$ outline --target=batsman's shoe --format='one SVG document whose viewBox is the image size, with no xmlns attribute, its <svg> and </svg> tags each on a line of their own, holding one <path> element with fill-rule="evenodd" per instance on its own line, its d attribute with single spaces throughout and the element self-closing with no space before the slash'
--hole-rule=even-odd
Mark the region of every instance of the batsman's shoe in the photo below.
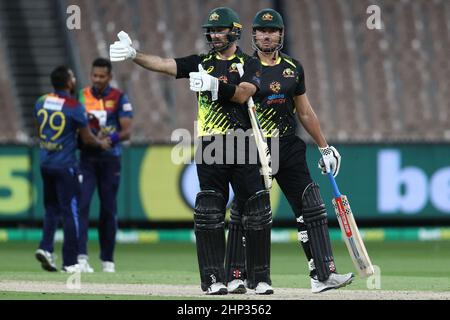
<svg viewBox="0 0 450 320">
<path fill-rule="evenodd" d="M 227 288 L 223 283 L 219 282 L 215 283 L 214 283 L 210 286 L 208 288 L 206 292 L 207 295 L 224 295 L 228 294 L 228 292 Z"/>
<path fill-rule="evenodd" d="M 227 284 L 228 293 L 233 294 L 245 294 L 247 291 L 243 280 L 239 279 L 235 279 L 233 280 Z"/>
<path fill-rule="evenodd" d="M 61 272 L 70 273 L 78 273 L 80 272 L 80 268 L 79 264 L 76 264 L 68 266 L 63 266 L 61 270 Z"/>
<path fill-rule="evenodd" d="M 89 265 L 88 260 L 88 256 L 86 255 L 78 255 L 78 263 L 80 268 L 80 272 L 85 273 L 93 273 L 94 271 L 94 269 Z"/>
<path fill-rule="evenodd" d="M 261 295 L 269 295 L 274 293 L 274 291 L 272 287 L 268 283 L 264 282 L 259 282 L 255 289 L 255 293 Z"/>
<path fill-rule="evenodd" d="M 354 278 L 354 273 L 341 274 L 335 273 L 331 273 L 329 277 L 326 281 L 321 282 L 315 277 L 311 278 L 311 289 L 312 293 L 318 293 L 326 291 L 332 289 L 336 289 L 344 287 L 352 282 Z"/>
<path fill-rule="evenodd" d="M 45 270 L 50 272 L 54 272 L 58 270 L 57 269 L 55 262 L 55 258 L 53 254 L 47 251 L 40 249 L 39 249 L 35 252 L 35 256 L 37 260 L 41 263 L 41 267 Z"/>
<path fill-rule="evenodd" d="M 102 261 L 102 264 L 103 272 L 111 273 L 115 273 L 115 266 L 114 262 L 106 261 Z"/>
</svg>

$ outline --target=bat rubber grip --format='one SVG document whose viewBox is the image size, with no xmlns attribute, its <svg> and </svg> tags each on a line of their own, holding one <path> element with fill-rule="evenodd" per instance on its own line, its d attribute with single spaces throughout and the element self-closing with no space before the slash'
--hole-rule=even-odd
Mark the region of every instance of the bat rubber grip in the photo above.
<svg viewBox="0 0 450 320">
<path fill-rule="evenodd" d="M 327 173 L 327 174 L 329 178 L 333 191 L 334 197 L 337 198 L 341 196 L 341 194 L 338 187 L 334 177 L 332 173 L 330 172 Z"/>
</svg>

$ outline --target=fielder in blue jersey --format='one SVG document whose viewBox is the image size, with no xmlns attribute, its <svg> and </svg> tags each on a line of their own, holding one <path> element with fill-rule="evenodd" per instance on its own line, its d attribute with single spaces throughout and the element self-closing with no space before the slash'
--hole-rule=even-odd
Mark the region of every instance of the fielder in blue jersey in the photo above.
<svg viewBox="0 0 450 320">
<path fill-rule="evenodd" d="M 54 236 L 58 223 L 62 219 L 64 234 L 62 270 L 68 272 L 77 272 L 79 268 L 77 262 L 79 233 L 78 202 L 80 187 L 78 176 L 76 153 L 78 133 L 85 143 L 90 145 L 94 148 L 105 150 L 109 150 L 111 142 L 109 138 L 99 139 L 92 134 L 88 127 L 88 121 L 84 107 L 76 100 L 70 96 L 75 87 L 75 78 L 73 72 L 65 66 L 59 66 L 51 74 L 51 81 L 55 91 L 40 97 L 36 103 L 34 111 L 40 144 L 40 167 L 43 183 L 45 213 L 43 227 L 43 236 L 38 249 L 35 254 L 43 269 L 49 271 L 57 271 L 53 251 Z"/>
<path fill-rule="evenodd" d="M 112 66 L 109 60 L 102 58 L 98 58 L 92 63 L 91 76 L 92 85 L 81 90 L 79 99 L 85 108 L 89 118 L 89 127 L 95 135 L 110 137 L 113 147 L 107 151 L 103 151 L 81 144 L 80 163 L 80 169 L 83 179 L 80 200 L 80 239 L 79 244 L 80 254 L 78 258 L 81 272 L 94 272 L 93 268 L 88 264 L 88 250 L 87 246 L 90 204 L 94 193 L 97 188 L 100 201 L 100 208 L 98 230 L 100 246 L 100 258 L 103 272 L 115 272 L 114 256 L 115 240 L 117 229 L 117 196 L 119 187 L 121 170 L 121 156 L 122 150 L 121 141 L 129 140 L 131 133 L 131 123 L 133 114 L 131 105 L 126 94 L 119 90 L 110 86 L 112 78 Z"/>
</svg>

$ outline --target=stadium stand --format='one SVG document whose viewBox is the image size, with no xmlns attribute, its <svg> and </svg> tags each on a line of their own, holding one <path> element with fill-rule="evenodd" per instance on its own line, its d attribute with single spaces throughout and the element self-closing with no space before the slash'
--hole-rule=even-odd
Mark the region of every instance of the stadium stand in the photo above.
<svg viewBox="0 0 450 320">
<path fill-rule="evenodd" d="M 23 127 L 27 135 L 34 135 L 34 124 L 32 114 L 34 104 L 39 96 L 52 90 L 49 79 L 50 72 L 56 65 L 69 64 L 68 54 L 65 43 L 65 28 L 62 29 L 59 10 L 54 1 L 48 0 L 40 0 L 32 1 L 18 0 L 16 1 L 0 1 L 1 28 L 5 50 L 5 60 L 8 64 L 9 76 L 11 80 L 12 90 L 1 89 L 5 91 L 14 92 L 15 99 L 12 103 L 20 105 Z"/>
<path fill-rule="evenodd" d="M 301 61 L 305 68 L 308 94 L 314 108 L 319 115 L 325 133 L 331 140 L 339 142 L 392 141 L 450 141 L 449 117 L 450 109 L 450 63 L 448 56 L 450 45 L 450 2 L 443 0 L 374 0 L 347 1 L 339 0 L 285 0 L 281 1 L 259 0 L 245 6 L 238 0 L 213 1 L 197 0 L 182 2 L 175 0 L 92 1 L 86 0 L 58 0 L 60 9 L 72 4 L 80 6 L 82 12 L 81 29 L 69 32 L 78 50 L 67 53 L 65 33 L 57 33 L 64 11 L 52 7 L 49 0 L 19 1 L 1 1 L 0 12 L 3 16 L 0 30 L 6 44 L 0 48 L 0 55 L 6 55 L 8 63 L 0 64 L 2 74 L 0 94 L 8 115 L 0 119 L 0 127 L 16 133 L 31 125 L 26 110 L 38 95 L 48 90 L 47 74 L 50 68 L 61 62 L 79 60 L 75 68 L 81 86 L 87 84 L 91 61 L 98 56 L 108 56 L 108 45 L 116 40 L 116 34 L 123 29 L 129 33 L 139 50 L 167 57 L 176 57 L 207 50 L 201 26 L 209 10 L 218 5 L 229 6 L 239 12 L 244 26 L 241 44 L 244 51 L 251 52 L 251 22 L 255 12 L 263 8 L 278 6 L 282 9 L 287 27 L 286 42 L 290 54 Z M 168 142 L 172 131 L 177 128 L 186 128 L 193 133 L 196 110 L 195 96 L 188 89 L 187 81 L 175 79 L 147 71 L 129 62 L 114 64 L 115 84 L 127 92 L 135 108 L 133 142 Z M 380 5 L 384 30 L 369 30 L 365 24 L 369 15 L 365 10 L 372 4 Z M 307 140 L 307 135 L 300 129 L 299 134 Z M 17 134 L 12 134 L 8 139 L 16 139 Z M 18 98 L 4 97 L 9 94 Z"/>
<path fill-rule="evenodd" d="M 26 139 L 26 134 L 21 134 L 20 128 L 21 128 L 20 124 L 21 118 L 17 111 L 18 111 L 17 105 L 13 96 L 14 95 L 10 80 L 10 73 L 6 59 L 6 54 L 5 47 L 3 44 L 3 36 L 0 32 L 0 103 L 2 115 L 0 122 L 0 132 L 3 132 L 0 136 L 0 143 L 22 141 Z"/>
<path fill-rule="evenodd" d="M 292 41 L 291 54 L 300 57 L 305 66 L 310 98 L 322 121 L 325 133 L 339 141 L 440 141 L 449 139 L 448 122 L 449 101 L 448 96 L 448 60 L 444 57 L 448 52 L 449 39 L 450 3 L 446 1 L 407 0 L 397 1 L 306 1 L 285 0 L 286 11 L 299 13 L 300 19 L 295 19 L 290 16 L 291 27 L 298 36 L 299 41 Z M 373 4 L 379 5 L 382 13 L 383 30 L 368 30 L 366 23 L 368 16 L 366 9 Z"/>
</svg>

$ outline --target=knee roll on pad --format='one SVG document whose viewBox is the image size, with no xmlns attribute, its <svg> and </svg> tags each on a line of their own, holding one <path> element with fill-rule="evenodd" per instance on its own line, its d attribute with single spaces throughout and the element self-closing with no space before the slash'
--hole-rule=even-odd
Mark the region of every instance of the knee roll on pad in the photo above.
<svg viewBox="0 0 450 320">
<path fill-rule="evenodd" d="M 270 204 L 269 192 L 265 190 L 257 193 L 246 201 L 243 218 L 243 222 L 245 241 L 246 268 L 248 279 L 248 284 L 249 288 L 255 288 L 259 282 L 265 282 L 271 285 L 270 272 L 270 253 L 271 237 L 272 215 Z"/>
<path fill-rule="evenodd" d="M 206 191 L 202 191 L 197 194 L 195 205 L 194 220 L 196 229 L 211 229 L 222 228 L 224 224 L 224 218 L 226 206 L 225 200 L 221 193 L 211 190 Z"/>
<path fill-rule="evenodd" d="M 316 183 L 310 183 L 305 190 L 302 197 L 302 213 L 305 224 L 310 223 L 316 221 L 320 221 L 327 218 L 327 214 L 326 212 L 325 205 L 321 197 L 319 187 Z"/>
<path fill-rule="evenodd" d="M 245 253 L 244 249 L 245 243 L 244 234 L 242 224 L 242 219 L 241 214 L 238 210 L 236 203 L 237 202 L 233 202 L 230 212 L 230 218 L 228 226 L 228 237 L 227 242 L 225 263 L 226 281 L 229 282 L 235 279 L 246 279 L 245 264 Z"/>
<path fill-rule="evenodd" d="M 197 252 L 200 272 L 202 290 L 206 291 L 211 284 L 217 282 L 224 282 L 225 278 L 224 264 L 225 248 L 225 243 L 224 222 L 226 203 L 224 197 L 218 192 L 212 190 L 199 192 L 196 199 L 194 217 Z"/>
<path fill-rule="evenodd" d="M 311 183 L 304 192 L 302 198 L 302 208 L 304 221 L 308 232 L 310 245 L 319 281 L 323 281 L 327 280 L 330 274 L 335 271 L 334 261 L 328 229 L 328 223 L 326 209 L 320 194 L 319 187 L 316 183 Z"/>
<path fill-rule="evenodd" d="M 265 191 L 260 191 L 246 201 L 243 218 L 243 223 L 244 229 L 256 230 L 260 230 L 264 228 L 268 225 L 272 225 L 272 214 L 270 204 L 270 197 L 268 191 L 264 190 Z"/>
</svg>

